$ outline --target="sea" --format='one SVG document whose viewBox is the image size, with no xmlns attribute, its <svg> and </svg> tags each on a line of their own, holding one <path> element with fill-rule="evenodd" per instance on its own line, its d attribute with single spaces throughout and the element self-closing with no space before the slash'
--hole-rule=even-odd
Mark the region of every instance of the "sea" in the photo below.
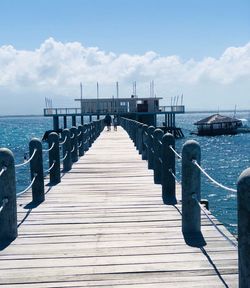
<svg viewBox="0 0 250 288">
<path fill-rule="evenodd" d="M 201 146 L 201 165 L 210 176 L 220 183 L 228 187 L 236 189 L 237 180 L 242 171 L 250 166 L 250 134 L 244 134 L 203 137 L 189 134 L 196 129 L 193 123 L 212 114 L 208 112 L 197 112 L 195 113 L 189 113 L 181 114 L 176 116 L 176 126 L 182 128 L 185 138 L 176 141 L 176 149 L 180 154 L 183 145 L 187 140 L 192 139 L 196 140 Z M 0 148 L 6 147 L 11 150 L 14 155 L 16 164 L 23 163 L 25 154 L 26 156 L 29 149 L 28 145 L 30 140 L 35 137 L 41 139 L 45 131 L 53 128 L 52 118 L 40 116 L 20 117 L 0 117 Z M 209 208 L 213 215 L 226 226 L 231 233 L 237 235 L 237 193 L 224 190 L 214 185 L 203 174 L 201 177 L 201 198 L 209 200 Z M 16 169 L 17 194 L 28 186 L 30 182 L 29 165 L 27 165 Z M 250 124 L 250 112 L 237 112 L 236 117 L 240 119 L 246 119 Z M 176 176 L 181 182 L 181 163 L 179 159 L 176 162 Z M 48 160 L 45 156 L 44 170 L 48 168 Z M 233 112 L 223 112 L 224 115 L 233 116 Z M 43 143 L 45 149 L 47 148 L 46 143 Z"/>
</svg>

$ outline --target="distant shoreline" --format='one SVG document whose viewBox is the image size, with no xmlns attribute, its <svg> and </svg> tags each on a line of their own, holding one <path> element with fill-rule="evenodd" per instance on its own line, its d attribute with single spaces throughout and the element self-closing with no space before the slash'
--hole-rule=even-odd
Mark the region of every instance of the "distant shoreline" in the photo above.
<svg viewBox="0 0 250 288">
<path fill-rule="evenodd" d="M 234 110 L 219 110 L 221 111 L 215 110 L 188 110 L 187 112 L 186 110 L 184 114 L 190 114 L 207 113 L 233 113 L 236 111 Z M 0 118 L 11 118 L 16 117 L 20 118 L 29 117 L 42 117 L 45 115 L 39 114 L 30 114 L 25 115 L 0 115 Z M 237 112 L 249 112 L 250 114 L 250 109 L 245 109 L 241 110 L 237 110 L 236 113 L 237 115 Z"/>
</svg>

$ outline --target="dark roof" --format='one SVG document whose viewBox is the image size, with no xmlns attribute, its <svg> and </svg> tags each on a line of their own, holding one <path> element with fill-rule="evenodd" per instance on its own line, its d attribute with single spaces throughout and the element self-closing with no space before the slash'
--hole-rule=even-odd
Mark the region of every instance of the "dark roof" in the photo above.
<svg viewBox="0 0 250 288">
<path fill-rule="evenodd" d="M 227 123 L 234 123 L 241 122 L 240 120 L 236 118 L 232 118 L 227 116 L 223 116 L 219 114 L 214 114 L 210 116 L 196 122 L 194 125 L 202 125 L 206 124 L 210 125 L 210 124 Z"/>
</svg>

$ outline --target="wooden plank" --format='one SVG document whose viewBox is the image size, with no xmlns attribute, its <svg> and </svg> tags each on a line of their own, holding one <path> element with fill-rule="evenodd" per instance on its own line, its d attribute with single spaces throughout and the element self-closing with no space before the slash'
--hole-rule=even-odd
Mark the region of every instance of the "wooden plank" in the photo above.
<svg viewBox="0 0 250 288">
<path fill-rule="evenodd" d="M 147 169 L 147 162 L 143 161 L 125 132 L 119 127 L 118 132 L 109 132 L 104 131 L 88 152 L 75 164 L 70 172 L 63 175 L 61 183 L 51 187 L 47 186 L 46 201 L 34 209 L 25 206 L 30 202 L 31 196 L 25 193 L 18 201 L 19 237 L 8 247 L 0 252 L 0 283 L 1 287 L 128 287 L 237 287 L 238 275 L 237 263 L 238 257 L 236 249 L 222 237 L 202 213 L 202 231 L 206 244 L 203 248 L 187 246 L 181 231 L 181 202 L 174 206 L 163 205 L 161 197 L 161 186 L 153 184 L 153 171 Z M 215 221 L 230 239 L 235 240 L 222 224 L 211 215 Z M 177 194 L 180 195 L 180 187 L 177 185 Z"/>
</svg>

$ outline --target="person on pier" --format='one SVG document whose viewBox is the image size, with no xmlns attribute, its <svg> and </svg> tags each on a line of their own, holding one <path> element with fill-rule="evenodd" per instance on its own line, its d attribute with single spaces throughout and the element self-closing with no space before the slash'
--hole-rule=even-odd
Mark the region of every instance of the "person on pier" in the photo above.
<svg viewBox="0 0 250 288">
<path fill-rule="evenodd" d="M 105 117 L 104 121 L 105 125 L 106 123 L 107 131 L 111 131 L 111 120 L 112 120 L 110 115 L 108 113 Z"/>
<path fill-rule="evenodd" d="M 117 131 L 118 121 L 118 116 L 116 115 L 114 115 L 113 121 L 114 131 Z"/>
</svg>

